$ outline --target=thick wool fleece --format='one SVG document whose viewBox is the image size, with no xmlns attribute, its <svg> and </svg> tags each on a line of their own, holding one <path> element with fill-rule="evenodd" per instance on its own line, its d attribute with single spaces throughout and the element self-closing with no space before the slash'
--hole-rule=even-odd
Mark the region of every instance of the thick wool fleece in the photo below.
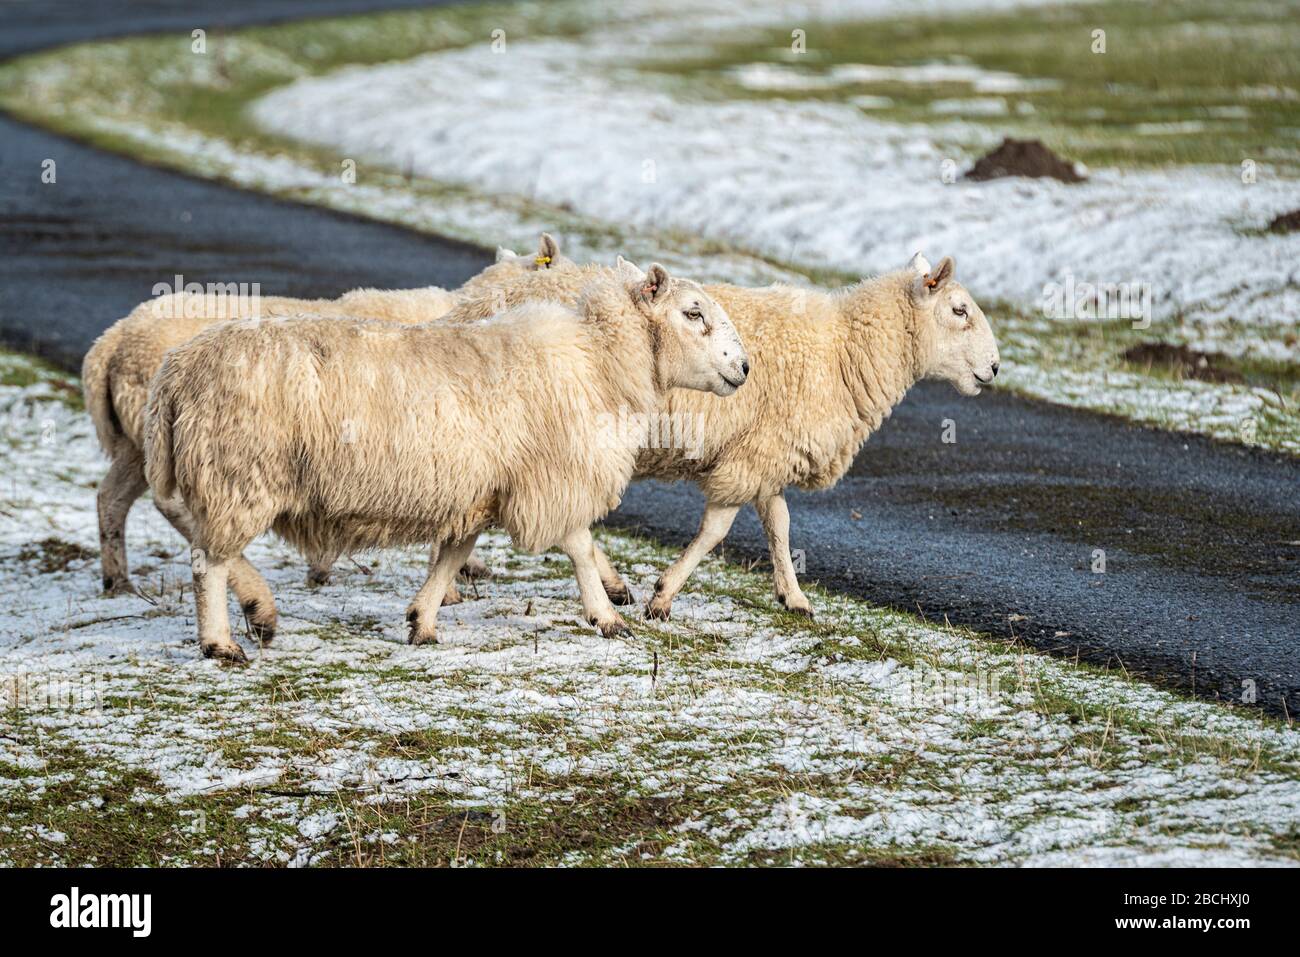
<svg viewBox="0 0 1300 957">
<path fill-rule="evenodd" d="M 493 521 L 505 527 L 519 546 L 532 552 L 552 546 L 574 529 L 585 528 L 616 505 L 635 468 L 635 449 L 601 440 L 599 415 L 623 408 L 648 412 L 658 408 L 656 343 L 663 339 L 618 283 L 609 279 L 586 290 L 577 314 L 556 304 L 531 304 L 472 330 L 439 324 L 411 327 L 389 323 L 305 318 L 258 324 L 234 323 L 205 332 L 168 355 L 154 385 L 147 429 L 147 475 L 158 496 L 182 495 L 195 519 L 195 544 L 219 559 L 235 557 L 248 541 L 269 527 L 301 548 L 345 551 L 364 547 L 457 540 Z"/>
<path fill-rule="evenodd" d="M 429 321 L 442 315 L 458 303 L 455 295 L 437 287 L 417 289 L 392 291 L 361 289 L 352 291 L 337 300 L 308 300 L 285 297 L 262 297 L 256 300 L 175 294 L 147 301 L 105 331 L 92 346 L 83 361 L 82 378 L 86 404 L 102 447 L 113 457 L 123 442 L 139 450 L 143 436 L 143 416 L 149 385 L 167 352 L 220 322 L 253 318 L 276 319 L 305 313 L 326 317 L 367 317 L 409 323 Z"/>
<path fill-rule="evenodd" d="M 746 347 L 752 371 L 745 387 L 726 401 L 705 393 L 671 390 L 664 411 L 694 416 L 701 449 L 644 449 L 637 459 L 637 477 L 695 480 L 714 504 L 739 506 L 792 485 L 810 490 L 830 487 L 845 473 L 861 446 L 924 371 L 935 336 L 929 323 L 921 321 L 913 297 L 916 273 L 906 270 L 861 282 L 832 294 L 777 285 L 756 290 L 727 285 L 706 285 L 703 290 L 727 312 Z M 578 290 L 577 272 L 543 277 L 531 274 L 500 284 L 491 296 L 464 302 L 440 320 L 450 323 L 479 321 L 500 309 L 541 298 L 570 302 Z M 613 271 L 587 266 L 584 276 Z"/>
<path fill-rule="evenodd" d="M 209 327 L 226 321 L 253 318 L 277 319 L 306 312 L 319 316 L 373 318 L 417 324 L 438 318 L 459 301 L 479 295 L 494 285 L 532 271 L 559 272 L 576 268 L 548 234 L 543 234 L 536 257 L 519 257 L 502 249 L 499 260 L 454 292 L 434 287 L 399 290 L 356 289 L 335 300 L 305 300 L 277 297 L 252 299 L 186 294 L 163 296 L 142 304 L 99 336 L 83 362 L 83 388 L 87 407 L 100 442 L 112 463 L 98 491 L 97 502 L 104 587 L 110 591 L 130 589 L 125 542 L 125 524 L 133 502 L 147 489 L 142 448 L 144 411 L 149 386 L 166 353 Z M 242 562 L 230 579 L 243 605 L 264 603 L 269 592 L 257 572 Z M 160 510 L 185 537 L 190 535 L 190 520 L 182 502 L 156 501 Z M 334 553 L 310 553 L 310 582 L 326 581 Z"/>
</svg>

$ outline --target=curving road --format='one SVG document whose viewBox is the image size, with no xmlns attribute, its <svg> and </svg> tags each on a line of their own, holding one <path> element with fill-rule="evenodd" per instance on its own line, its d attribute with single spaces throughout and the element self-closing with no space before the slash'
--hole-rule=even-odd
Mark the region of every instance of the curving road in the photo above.
<svg viewBox="0 0 1300 957">
<path fill-rule="evenodd" d="M 942 385 L 917 387 L 867 446 L 848 477 L 830 492 L 792 496 L 792 538 L 806 555 L 807 579 L 936 619 L 947 619 L 1062 654 L 1113 664 L 1156 680 L 1236 701 L 1253 699 L 1269 712 L 1296 714 L 1300 701 L 1300 460 L 1135 427 L 1107 418 L 991 393 L 964 400 Z M 0 339 L 75 369 L 93 337 L 178 272 L 188 281 L 258 281 L 266 294 L 331 296 L 355 286 L 455 285 L 487 263 L 488 252 L 349 216 L 250 194 L 111 156 L 0 116 Z M 11 0 L 0 5 L 0 57 L 69 41 L 129 33 L 238 25 L 297 17 L 430 4 L 385 0 L 104 0 L 92 3 Z M 676 542 L 689 538 L 702 506 L 694 487 L 639 483 L 611 521 Z M 752 559 L 766 555 L 757 520 L 747 511 L 726 544 L 727 554 Z M 57 184 L 40 183 L 41 162 L 57 161 Z M 945 418 L 956 421 L 956 443 L 940 441 Z M 1105 573 L 1093 572 L 1095 549 L 1105 550 Z"/>
<path fill-rule="evenodd" d="M 477 247 L 426 237 L 376 222 L 241 192 L 83 146 L 0 115 L 0 340 L 73 368 L 101 330 L 152 294 L 153 286 L 182 274 L 185 282 L 258 282 L 266 295 L 333 296 L 358 286 L 457 285 L 482 267 L 488 255 Z M 265 22 L 307 15 L 432 4 L 346 0 L 95 0 L 78 4 L 66 0 L 8 0 L 0 4 L 0 58 L 77 39 L 171 29 L 187 35 L 192 29 Z M 42 183 L 42 162 L 55 160 L 56 183 Z"/>
</svg>

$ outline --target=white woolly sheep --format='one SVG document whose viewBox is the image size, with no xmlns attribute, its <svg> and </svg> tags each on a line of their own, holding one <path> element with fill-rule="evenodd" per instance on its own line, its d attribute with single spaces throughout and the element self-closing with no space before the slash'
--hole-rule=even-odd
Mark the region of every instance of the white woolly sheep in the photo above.
<svg viewBox="0 0 1300 957">
<path fill-rule="evenodd" d="M 537 302 L 471 328 L 435 323 L 418 326 L 359 320 L 297 318 L 271 323 L 228 323 L 206 331 L 169 353 L 151 389 L 146 424 L 146 475 L 160 501 L 181 497 L 192 517 L 192 541 L 199 551 L 194 576 L 200 646 L 204 655 L 242 661 L 245 653 L 231 638 L 226 609 L 227 577 L 248 542 L 269 528 L 301 549 L 338 550 L 433 542 L 437 558 L 407 614 L 412 644 L 434 641 L 436 615 L 446 589 L 484 527 L 497 522 L 528 552 L 561 544 L 574 563 L 585 615 L 607 636 L 627 628 L 603 591 L 589 526 L 617 504 L 635 468 L 636 448 L 604 433 L 608 416 L 652 413 L 672 387 L 730 395 L 745 380 L 746 356 L 727 315 L 690 280 L 674 280 L 658 265 L 633 280 L 599 277 L 581 292 L 576 309 Z"/>
<path fill-rule="evenodd" d="M 142 450 L 144 413 L 149 384 L 161 366 L 165 353 L 215 324 L 233 319 L 274 318 L 305 313 L 321 316 L 364 317 L 418 324 L 439 317 L 463 299 L 481 295 L 500 282 L 531 272 L 552 272 L 576 268 L 549 234 L 543 233 L 535 256 L 524 257 L 499 247 L 496 262 L 453 292 L 436 287 L 396 290 L 356 289 L 335 300 L 306 300 L 283 297 L 246 298 L 178 293 L 147 300 L 100 335 L 84 359 L 82 373 L 84 398 L 100 443 L 112 462 L 97 495 L 103 586 L 108 594 L 131 590 L 124 526 L 131 507 L 147 487 Z M 241 559 L 232 566 L 230 581 L 244 607 L 252 607 L 269 596 L 268 588 L 257 571 Z M 159 509 L 184 536 L 189 537 L 190 520 L 181 502 L 155 501 Z M 309 555 L 309 583 L 323 584 L 337 555 Z M 485 569 L 475 560 L 467 570 L 481 574 Z M 454 584 L 448 594 L 449 601 L 457 600 Z"/>
<path fill-rule="evenodd" d="M 847 471 L 860 447 L 919 378 L 949 380 L 963 395 L 976 395 L 999 371 L 999 355 L 990 324 L 968 291 L 953 279 L 954 260 L 945 257 L 934 270 L 918 252 L 906 269 L 829 293 L 777 285 L 759 290 L 708 284 L 704 290 L 727 311 L 746 345 L 753 368 L 746 390 L 725 404 L 698 393 L 671 392 L 663 408 L 671 418 L 690 421 L 701 443 L 697 449 L 646 448 L 637 459 L 637 478 L 696 481 L 708 499 L 698 534 L 677 561 L 664 572 L 647 607 L 647 617 L 668 618 L 673 599 L 703 557 L 725 538 L 741 506 L 754 503 L 767 536 L 777 597 L 787 609 L 812 616 L 812 608 L 799 585 L 790 552 L 789 517 L 784 488 L 821 489 L 834 485 Z M 469 321 L 538 296 L 562 299 L 561 285 L 576 293 L 572 274 L 539 278 L 521 276 L 498 286 L 489 299 L 468 300 L 442 318 L 446 322 Z M 602 553 L 597 555 L 606 589 L 613 595 L 629 595 L 626 585 Z"/>
</svg>

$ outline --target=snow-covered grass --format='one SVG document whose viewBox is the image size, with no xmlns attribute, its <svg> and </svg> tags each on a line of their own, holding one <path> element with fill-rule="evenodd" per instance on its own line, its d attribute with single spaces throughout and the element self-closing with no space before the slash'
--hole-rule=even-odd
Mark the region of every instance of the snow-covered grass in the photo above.
<svg viewBox="0 0 1300 957">
<path fill-rule="evenodd" d="M 72 382 L 17 356 L 0 355 L 0 475 L 0 591 L 0 864 L 815 864 L 848 862 L 1022 864 L 1295 864 L 1300 855 L 1300 731 L 1231 707 L 1190 700 L 1129 680 L 813 590 L 816 624 L 777 607 L 766 576 L 710 560 L 677 603 L 672 623 L 637 626 L 634 640 L 607 642 L 582 623 L 567 561 L 555 555 L 522 557 L 493 535 L 484 552 L 496 575 L 444 612 L 440 645 L 412 648 L 403 643 L 403 609 L 421 579 L 422 555 L 410 551 L 360 556 L 321 591 L 306 588 L 302 560 L 272 539 L 256 542 L 249 556 L 270 578 L 282 611 L 280 634 L 244 668 L 203 660 L 196 649 L 185 545 L 144 500 L 128 529 L 140 597 L 102 598 L 95 545 L 94 486 L 104 467 Z M 643 596 L 668 555 L 645 541 L 606 532 L 601 538 Z"/>
<path fill-rule="evenodd" d="M 930 123 L 935 112 L 978 118 L 996 134 L 1043 137 L 1051 147 L 1090 166 L 1163 167 L 1172 163 L 1237 167 L 1246 156 L 1300 172 L 1300 146 L 1294 134 L 1300 123 L 1300 63 L 1291 54 L 1300 40 L 1300 21 L 1285 0 L 1227 4 L 1213 0 L 1180 0 L 1176 3 L 1135 4 L 1117 0 L 1091 0 L 1024 11 L 972 5 L 954 14 L 930 15 L 925 9 L 826 25 L 806 17 L 807 50 L 795 54 L 787 25 L 715 41 L 702 56 L 690 51 L 654 62 L 655 70 L 682 75 L 698 90 L 707 83 L 713 98 L 773 97 L 863 102 L 881 118 L 908 123 Z"/>
<path fill-rule="evenodd" d="M 1286 56 L 1241 57 L 1239 47 L 1270 51 L 1295 31 L 1290 18 L 1263 32 L 1252 16 L 1187 3 L 1153 21 L 1123 5 L 945 0 L 923 6 L 887 0 L 755 5 L 659 0 L 617 7 L 567 0 L 559 3 L 464 7 L 268 27 L 208 38 L 208 53 L 192 53 L 190 36 L 145 38 L 67 48 L 0 67 L 0 98 L 10 109 L 104 143 L 234 182 L 482 243 L 527 246 L 542 227 L 559 233 L 577 257 L 657 258 L 707 279 L 836 283 L 897 266 L 916 249 L 956 255 L 961 276 L 989 309 L 1004 342 L 1005 389 L 1235 441 L 1300 452 L 1300 365 L 1296 358 L 1300 288 L 1293 275 L 1300 237 L 1263 231 L 1271 216 L 1296 204 L 1293 65 Z M 1123 166 L 1095 169 L 1085 186 L 1023 179 L 977 184 L 951 179 L 1006 132 L 1035 136 Z M 1044 285 L 1067 279 L 1150 288 L 1151 326 L 1142 330 L 1121 319 L 1090 321 L 1044 314 Z M 1123 349 L 1141 342 L 1164 342 L 1210 353 L 1244 373 L 1204 382 L 1124 360 Z M 1110 30 L 1106 55 L 1071 53 L 1066 36 L 1088 48 L 1092 21 Z M 1236 143 L 1253 163 L 1254 182 L 1244 183 L 1241 164 L 1216 165 Z M 808 52 L 791 53 L 789 33 L 804 29 Z M 343 183 L 344 161 L 356 162 L 356 183 Z M 922 59 L 918 36 L 936 52 Z"/>
</svg>

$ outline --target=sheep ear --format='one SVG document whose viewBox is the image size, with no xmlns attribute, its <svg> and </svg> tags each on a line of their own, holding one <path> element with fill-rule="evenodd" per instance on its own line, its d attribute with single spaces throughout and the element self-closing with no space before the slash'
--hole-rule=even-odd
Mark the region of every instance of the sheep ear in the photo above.
<svg viewBox="0 0 1300 957">
<path fill-rule="evenodd" d="M 645 279 L 645 273 L 637 266 L 619 255 L 617 258 L 615 267 L 619 276 L 625 281 L 629 283 L 638 283 Z"/>
<path fill-rule="evenodd" d="M 932 294 L 938 292 L 952 277 L 955 267 L 955 263 L 951 257 L 943 257 L 937 268 L 929 272 L 923 279 L 924 286 Z"/>
<path fill-rule="evenodd" d="M 517 254 L 510 250 L 499 246 L 496 251 L 496 262 L 500 262 L 512 259 L 517 258 Z"/>
<path fill-rule="evenodd" d="M 918 251 L 909 262 L 909 267 L 915 271 L 919 276 L 924 276 L 931 271 L 931 266 L 928 260 Z"/>
<path fill-rule="evenodd" d="M 653 263 L 646 274 L 640 290 L 641 294 L 648 302 L 659 303 L 667 296 L 670 282 L 670 277 L 666 269 L 660 263 Z"/>
<path fill-rule="evenodd" d="M 540 237 L 538 249 L 535 259 L 535 265 L 539 268 L 552 268 L 560 253 L 558 242 L 548 232 L 543 232 Z"/>
</svg>

